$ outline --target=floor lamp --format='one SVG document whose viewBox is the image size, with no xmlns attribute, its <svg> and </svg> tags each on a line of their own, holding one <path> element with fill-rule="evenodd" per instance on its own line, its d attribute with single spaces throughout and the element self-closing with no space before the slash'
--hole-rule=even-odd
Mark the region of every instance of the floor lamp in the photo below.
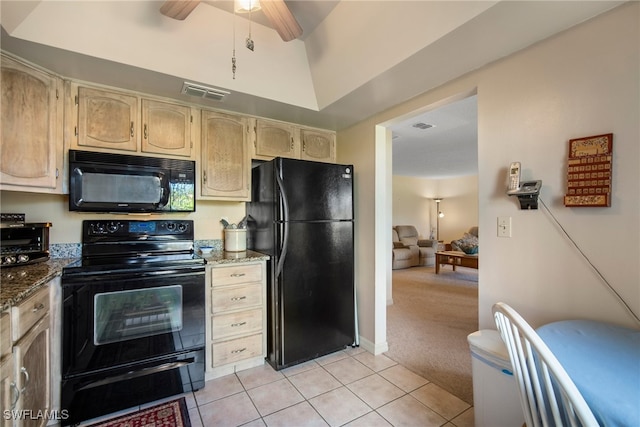
<svg viewBox="0 0 640 427">
<path fill-rule="evenodd" d="M 444 217 L 443 213 L 440 209 L 440 203 L 442 200 L 441 198 L 437 198 L 435 199 L 434 199 L 436 203 L 436 209 L 437 213 L 436 220 L 436 240 L 440 242 L 439 235 L 439 222 L 440 218 Z"/>
</svg>

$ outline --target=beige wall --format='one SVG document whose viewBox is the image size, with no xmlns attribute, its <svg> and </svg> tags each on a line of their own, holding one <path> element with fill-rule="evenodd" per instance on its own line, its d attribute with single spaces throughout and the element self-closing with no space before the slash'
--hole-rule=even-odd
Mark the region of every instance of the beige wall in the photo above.
<svg viewBox="0 0 640 427">
<path fill-rule="evenodd" d="M 68 196 L 2 191 L 0 195 L 0 204 L 2 212 L 14 212 L 25 213 L 27 222 L 52 222 L 53 226 L 50 231 L 50 243 L 54 244 L 63 243 L 79 243 L 81 239 L 81 229 L 80 224 L 83 219 L 105 218 L 105 214 L 92 214 L 69 212 L 68 207 Z M 196 240 L 223 239 L 222 227 L 219 221 L 224 217 L 231 222 L 238 222 L 245 216 L 245 204 L 236 202 L 217 202 L 196 200 L 196 212 L 188 214 L 163 214 L 160 218 L 177 218 L 194 220 Z M 126 216 L 109 214 L 107 218 L 131 218 Z M 143 218 L 157 218 L 161 216 L 144 216 Z"/>
<path fill-rule="evenodd" d="M 599 319 L 637 327 L 640 323 L 633 318 L 563 234 L 553 218 L 557 218 L 583 252 L 635 312 L 640 312 L 640 180 L 639 169 L 640 65 L 639 2 L 629 2 L 603 15 L 415 98 L 338 134 L 339 150 L 348 149 L 343 160 L 363 158 L 357 183 L 358 233 L 366 238 L 366 244 L 357 243 L 357 279 L 361 300 L 376 300 L 360 315 L 362 335 L 379 347 L 386 346 L 386 336 L 375 319 L 385 317 L 384 306 L 377 300 L 384 297 L 388 278 L 389 250 L 384 229 L 391 227 L 391 215 L 381 207 L 392 191 L 390 181 L 384 178 L 389 172 L 388 151 L 379 146 L 391 142 L 377 138 L 374 127 L 443 100 L 477 92 L 479 169 L 478 180 L 478 219 L 482 259 L 479 275 L 479 322 L 481 328 L 495 328 L 490 308 L 495 301 L 504 301 L 514 306 L 535 326 L 560 319 L 575 318 Z M 565 192 L 567 146 L 569 139 L 610 132 L 614 134 L 613 203 L 611 208 L 565 208 L 561 200 Z M 524 179 L 542 179 L 541 199 L 550 210 L 521 211 L 516 200 L 505 195 L 507 166 L 517 160 L 522 162 Z M 510 216 L 513 224 L 513 238 L 497 238 L 497 216 Z"/>
<path fill-rule="evenodd" d="M 407 224 L 415 225 L 422 238 L 429 238 L 433 229 L 434 236 L 439 235 L 439 240 L 446 242 L 459 238 L 473 226 L 478 225 L 478 180 L 476 175 L 444 179 L 429 179 L 394 175 L 392 188 L 393 194 L 393 214 L 392 225 Z M 436 197 L 441 198 L 440 210 L 446 215 L 437 222 L 436 214 L 437 204 L 433 201 Z M 436 226 L 439 226 L 439 233 L 436 234 Z"/>
</svg>

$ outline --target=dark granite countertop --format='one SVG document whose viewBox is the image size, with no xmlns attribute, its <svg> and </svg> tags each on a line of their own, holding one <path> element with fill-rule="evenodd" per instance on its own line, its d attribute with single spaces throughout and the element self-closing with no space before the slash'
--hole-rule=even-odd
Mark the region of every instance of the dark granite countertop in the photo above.
<svg viewBox="0 0 640 427">
<path fill-rule="evenodd" d="M 40 288 L 56 277 L 62 275 L 62 269 L 68 264 L 76 260 L 72 258 L 56 258 L 43 262 L 29 265 L 8 267 L 0 268 L 0 313 L 19 303 L 28 297 Z"/>
<path fill-rule="evenodd" d="M 268 260 L 271 258 L 267 255 L 249 250 L 245 251 L 237 252 L 217 251 L 214 251 L 208 254 L 200 254 L 206 261 L 209 265 L 227 264 L 242 263 Z"/>
</svg>

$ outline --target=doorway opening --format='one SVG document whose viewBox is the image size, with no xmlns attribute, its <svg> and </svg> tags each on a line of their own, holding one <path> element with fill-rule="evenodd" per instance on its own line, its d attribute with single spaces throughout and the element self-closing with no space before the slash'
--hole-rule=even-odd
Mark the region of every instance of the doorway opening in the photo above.
<svg viewBox="0 0 640 427">
<path fill-rule="evenodd" d="M 387 140 L 392 158 L 390 175 L 392 193 L 389 226 L 414 225 L 422 240 L 439 236 L 440 244 L 436 250 L 445 250 L 445 244 L 462 237 L 470 228 L 478 225 L 478 208 L 477 97 L 475 92 L 452 97 L 397 118 L 385 124 L 391 135 Z M 478 271 L 472 269 L 443 267 L 441 274 L 436 275 L 434 265 L 409 267 L 405 269 L 388 271 L 387 298 L 387 339 L 390 356 L 456 396 L 472 404 L 471 360 L 466 336 L 478 329 Z"/>
</svg>

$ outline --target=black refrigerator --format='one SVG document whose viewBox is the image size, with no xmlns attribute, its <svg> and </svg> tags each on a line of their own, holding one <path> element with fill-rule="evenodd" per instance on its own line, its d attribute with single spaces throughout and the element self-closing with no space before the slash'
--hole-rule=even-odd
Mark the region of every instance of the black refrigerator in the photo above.
<svg viewBox="0 0 640 427">
<path fill-rule="evenodd" d="M 354 289 L 354 254 L 353 169 L 352 165 L 342 165 L 283 158 L 278 158 L 252 167 L 252 200 L 247 206 L 248 248 L 269 255 L 268 269 L 267 308 L 268 329 L 267 346 L 267 361 L 277 370 L 303 362 L 357 344 L 356 311 Z"/>
</svg>

